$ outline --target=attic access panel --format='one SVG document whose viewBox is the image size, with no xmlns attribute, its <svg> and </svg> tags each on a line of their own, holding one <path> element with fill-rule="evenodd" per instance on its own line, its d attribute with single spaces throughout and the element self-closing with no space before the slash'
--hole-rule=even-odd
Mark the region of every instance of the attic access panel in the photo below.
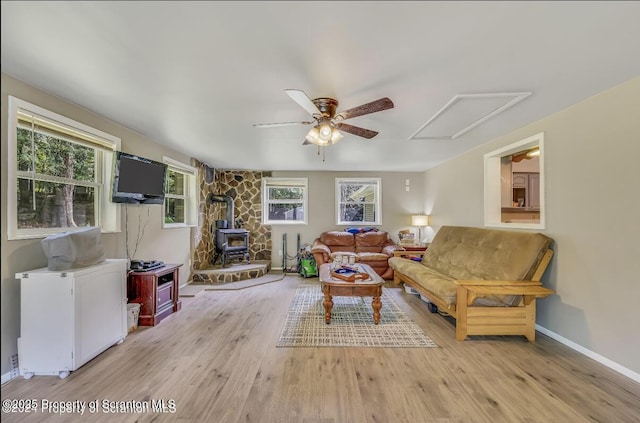
<svg viewBox="0 0 640 423">
<path fill-rule="evenodd" d="M 418 139 L 455 139 L 513 106 L 532 94 L 531 92 L 518 92 L 514 93 L 459 94 L 455 96 L 411 135 L 407 140 Z"/>
</svg>

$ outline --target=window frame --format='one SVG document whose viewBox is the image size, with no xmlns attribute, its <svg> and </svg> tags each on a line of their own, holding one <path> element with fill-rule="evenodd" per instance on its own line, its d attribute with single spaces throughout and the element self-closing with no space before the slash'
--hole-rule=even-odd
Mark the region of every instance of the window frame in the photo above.
<svg viewBox="0 0 640 423">
<path fill-rule="evenodd" d="M 163 163 L 168 165 L 166 181 L 168 178 L 168 172 L 180 173 L 184 175 L 183 195 L 170 194 L 165 191 L 165 198 L 162 204 L 162 228 L 176 228 L 193 227 L 197 226 L 197 212 L 198 208 L 197 201 L 197 190 L 198 170 L 194 167 L 163 155 Z M 179 199 L 184 199 L 184 222 L 170 223 L 166 223 L 166 215 L 167 211 L 166 206 L 168 198 Z"/>
<path fill-rule="evenodd" d="M 81 183 L 76 185 L 88 185 L 94 187 L 96 191 L 95 218 L 95 226 L 101 227 L 101 233 L 121 232 L 121 220 L 120 205 L 110 202 L 112 174 L 113 176 L 113 159 L 115 151 L 120 150 L 121 142 L 119 138 L 46 109 L 12 96 L 8 96 L 8 115 L 7 126 L 8 130 L 7 169 L 7 234 L 8 240 L 43 238 L 50 235 L 64 232 L 83 229 L 85 227 L 68 227 L 25 229 L 18 229 L 17 202 L 17 184 L 18 176 L 25 172 L 18 172 L 17 145 L 18 111 L 20 110 L 38 117 L 53 125 L 60 125 L 73 132 L 75 136 L 82 140 L 81 144 L 93 149 L 97 158 L 94 170 L 96 177 L 95 183 Z M 36 180 L 36 175 L 34 171 L 32 180 Z M 51 176 L 52 181 L 57 177 Z"/>
<path fill-rule="evenodd" d="M 262 223 L 265 225 L 308 225 L 309 212 L 308 201 L 308 178 L 265 177 L 262 177 Z M 304 216 L 302 220 L 273 220 L 269 219 L 269 206 L 272 204 L 292 204 L 301 202 L 303 205 L 303 214 Z M 284 188 L 301 187 L 303 191 L 302 200 L 270 200 L 268 197 L 268 187 L 283 187 Z"/>
<path fill-rule="evenodd" d="M 355 225 L 359 225 L 378 226 L 382 225 L 382 178 L 373 177 L 365 178 L 355 178 L 344 177 L 335 179 L 335 205 L 336 225 L 346 226 Z M 368 181 L 375 182 L 374 197 L 375 195 L 374 205 L 375 221 L 342 221 L 340 212 L 342 185 L 349 182 L 363 183 Z"/>
</svg>

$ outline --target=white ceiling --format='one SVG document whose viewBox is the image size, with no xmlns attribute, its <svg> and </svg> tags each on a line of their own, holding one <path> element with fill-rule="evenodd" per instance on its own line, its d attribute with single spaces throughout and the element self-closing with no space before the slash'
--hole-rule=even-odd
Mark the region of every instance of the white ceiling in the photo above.
<svg viewBox="0 0 640 423">
<path fill-rule="evenodd" d="M 587 1 L 551 2 L 418 2 L 414 1 L 296 2 L 168 2 L 28 2 L 2 1 L 1 71 L 81 106 L 217 168 L 267 170 L 332 170 L 421 171 L 607 89 L 640 75 L 640 2 Z M 309 120 L 310 115 L 282 91 L 290 88 L 303 90 L 310 98 L 333 97 L 339 100 L 338 112 L 385 96 L 392 99 L 396 108 L 348 120 L 350 124 L 381 132 L 370 141 L 346 133 L 343 142 L 327 148 L 324 163 L 313 145 L 301 146 L 308 127 L 254 128 L 252 124 Z M 532 91 L 527 99 L 454 140 L 407 139 L 457 94 Z M 452 124 L 466 117 L 449 115 Z"/>
</svg>

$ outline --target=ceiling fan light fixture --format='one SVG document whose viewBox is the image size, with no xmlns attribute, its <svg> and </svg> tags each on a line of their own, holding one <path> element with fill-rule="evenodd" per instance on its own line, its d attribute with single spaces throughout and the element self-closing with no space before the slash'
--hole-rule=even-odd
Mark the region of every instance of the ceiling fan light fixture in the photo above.
<svg viewBox="0 0 640 423">
<path fill-rule="evenodd" d="M 331 139 L 331 143 L 334 144 L 335 144 L 343 139 L 344 135 L 341 132 L 334 128 L 332 131 Z"/>
<path fill-rule="evenodd" d="M 328 119 L 320 119 L 318 125 L 314 126 L 308 133 L 305 139 L 308 142 L 320 146 L 327 146 L 339 142 L 344 136 L 341 132 L 336 129 L 334 124 Z"/>
<path fill-rule="evenodd" d="M 310 143 L 320 146 L 324 146 L 329 145 L 330 141 L 330 137 L 329 139 L 322 139 L 320 135 L 320 129 L 319 125 L 315 125 L 309 132 L 304 139 Z"/>
<path fill-rule="evenodd" d="M 329 123 L 323 123 L 319 125 L 319 138 L 322 140 L 327 142 L 331 140 L 332 132 L 333 132 L 331 127 Z"/>
<path fill-rule="evenodd" d="M 540 149 L 538 148 L 534 148 L 536 149 L 531 150 L 526 153 L 527 158 L 531 158 L 540 156 Z"/>
</svg>

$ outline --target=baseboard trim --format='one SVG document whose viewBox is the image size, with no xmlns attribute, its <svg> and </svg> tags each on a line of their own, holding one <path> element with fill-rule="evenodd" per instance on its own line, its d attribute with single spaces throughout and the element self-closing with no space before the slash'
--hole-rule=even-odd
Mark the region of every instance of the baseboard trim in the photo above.
<svg viewBox="0 0 640 423">
<path fill-rule="evenodd" d="M 635 381 L 640 383 L 640 374 L 633 371 L 607 358 L 584 347 L 556 333 L 536 324 L 536 330 L 549 337 L 588 357 Z"/>
<path fill-rule="evenodd" d="M 11 372 L 6 372 L 8 373 L 2 374 L 0 382 L 0 384 L 4 385 L 6 383 L 13 379 L 12 375 L 11 377 Z"/>
</svg>

